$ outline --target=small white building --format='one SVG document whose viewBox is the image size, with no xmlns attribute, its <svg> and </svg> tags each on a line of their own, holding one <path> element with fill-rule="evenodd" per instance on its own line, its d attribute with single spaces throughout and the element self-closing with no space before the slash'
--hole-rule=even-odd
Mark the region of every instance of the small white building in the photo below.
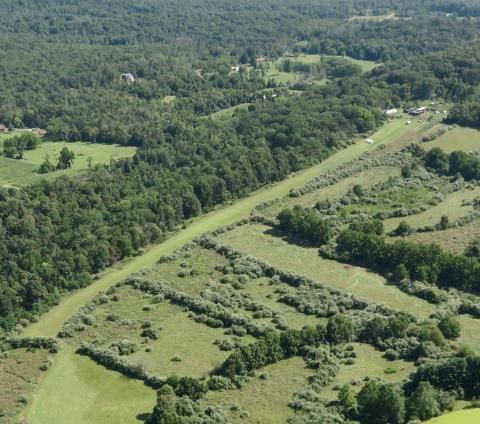
<svg viewBox="0 0 480 424">
<path fill-rule="evenodd" d="M 233 72 L 239 72 L 240 68 L 240 66 L 236 65 L 237 66 L 232 66 L 231 69 Z"/>
<path fill-rule="evenodd" d="M 368 138 L 364 141 L 368 144 L 373 144 L 374 142 L 375 141 L 371 138 Z"/>
<path fill-rule="evenodd" d="M 385 111 L 385 114 L 390 116 L 391 115 L 397 114 L 398 112 L 399 111 L 395 108 L 391 109 L 389 109 Z"/>
</svg>

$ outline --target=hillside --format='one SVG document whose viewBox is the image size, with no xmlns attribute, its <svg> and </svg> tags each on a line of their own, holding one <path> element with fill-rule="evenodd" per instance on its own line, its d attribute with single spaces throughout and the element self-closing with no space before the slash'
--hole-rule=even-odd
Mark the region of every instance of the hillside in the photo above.
<svg viewBox="0 0 480 424">
<path fill-rule="evenodd" d="M 480 388 L 480 108 L 480 9 L 471 0 L 402 1 L 384 0 L 232 1 L 168 0 L 114 1 L 0 1 L 0 315 L 0 423 L 249 424 L 431 423 L 478 419 Z"/>
</svg>

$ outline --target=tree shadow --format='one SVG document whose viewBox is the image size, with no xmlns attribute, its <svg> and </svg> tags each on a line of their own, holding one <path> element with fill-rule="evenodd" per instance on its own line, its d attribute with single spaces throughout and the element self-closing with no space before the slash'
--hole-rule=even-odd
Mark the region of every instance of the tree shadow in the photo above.
<svg viewBox="0 0 480 424">
<path fill-rule="evenodd" d="M 273 227 L 263 232 L 264 234 L 281 239 L 287 243 L 290 244 L 305 248 L 315 248 L 319 249 L 320 245 L 313 242 L 307 241 L 300 238 L 289 235 L 282 231 Z"/>
<path fill-rule="evenodd" d="M 150 414 L 148 413 L 140 413 L 136 415 L 136 419 L 139 421 L 144 422 L 146 421 Z"/>
</svg>

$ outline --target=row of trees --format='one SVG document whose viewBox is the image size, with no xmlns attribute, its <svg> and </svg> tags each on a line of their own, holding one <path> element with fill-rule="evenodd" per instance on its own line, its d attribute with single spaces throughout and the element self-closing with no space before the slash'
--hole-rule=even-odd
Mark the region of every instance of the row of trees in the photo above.
<svg viewBox="0 0 480 424">
<path fill-rule="evenodd" d="M 465 179 L 465 180 L 480 179 L 480 161 L 476 155 L 462 151 L 454 151 L 448 154 L 443 151 L 442 149 L 435 147 L 423 155 L 424 164 L 429 168 L 442 175 L 459 175 Z"/>
<path fill-rule="evenodd" d="M 480 279 L 480 265 L 476 259 L 444 252 L 438 245 L 432 244 L 427 245 L 401 240 L 390 243 L 385 241 L 384 237 L 348 229 L 339 234 L 336 248 L 337 252 L 343 260 L 360 264 L 374 269 L 383 274 L 392 273 L 397 281 L 408 279 L 432 283 L 442 287 L 451 287 L 477 293 L 480 289 L 478 283 Z"/>
<path fill-rule="evenodd" d="M 32 132 L 25 132 L 20 135 L 17 135 L 10 138 L 5 139 L 3 143 L 3 155 L 9 158 L 22 159 L 23 155 L 26 150 L 35 150 L 39 146 L 41 139 L 37 135 Z"/>
</svg>

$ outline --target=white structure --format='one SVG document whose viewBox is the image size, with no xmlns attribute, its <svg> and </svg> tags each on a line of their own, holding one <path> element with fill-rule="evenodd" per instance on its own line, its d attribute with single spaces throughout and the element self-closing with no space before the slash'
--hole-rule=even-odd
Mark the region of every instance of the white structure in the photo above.
<svg viewBox="0 0 480 424">
<path fill-rule="evenodd" d="M 233 66 L 232 65 L 231 70 L 235 72 L 239 72 L 240 68 L 240 66 L 236 65 L 238 66 Z"/>
<path fill-rule="evenodd" d="M 372 138 L 368 138 L 365 140 L 367 144 L 373 144 L 374 142 L 374 140 Z"/>
<path fill-rule="evenodd" d="M 392 108 L 394 109 L 389 109 L 385 111 L 386 115 L 393 115 L 399 112 L 398 111 L 396 108 Z"/>
<path fill-rule="evenodd" d="M 122 80 L 128 82 L 126 83 L 130 84 L 135 82 L 135 78 L 134 78 L 133 74 L 129 73 L 124 73 L 126 74 L 122 74 L 121 77 Z"/>
</svg>

